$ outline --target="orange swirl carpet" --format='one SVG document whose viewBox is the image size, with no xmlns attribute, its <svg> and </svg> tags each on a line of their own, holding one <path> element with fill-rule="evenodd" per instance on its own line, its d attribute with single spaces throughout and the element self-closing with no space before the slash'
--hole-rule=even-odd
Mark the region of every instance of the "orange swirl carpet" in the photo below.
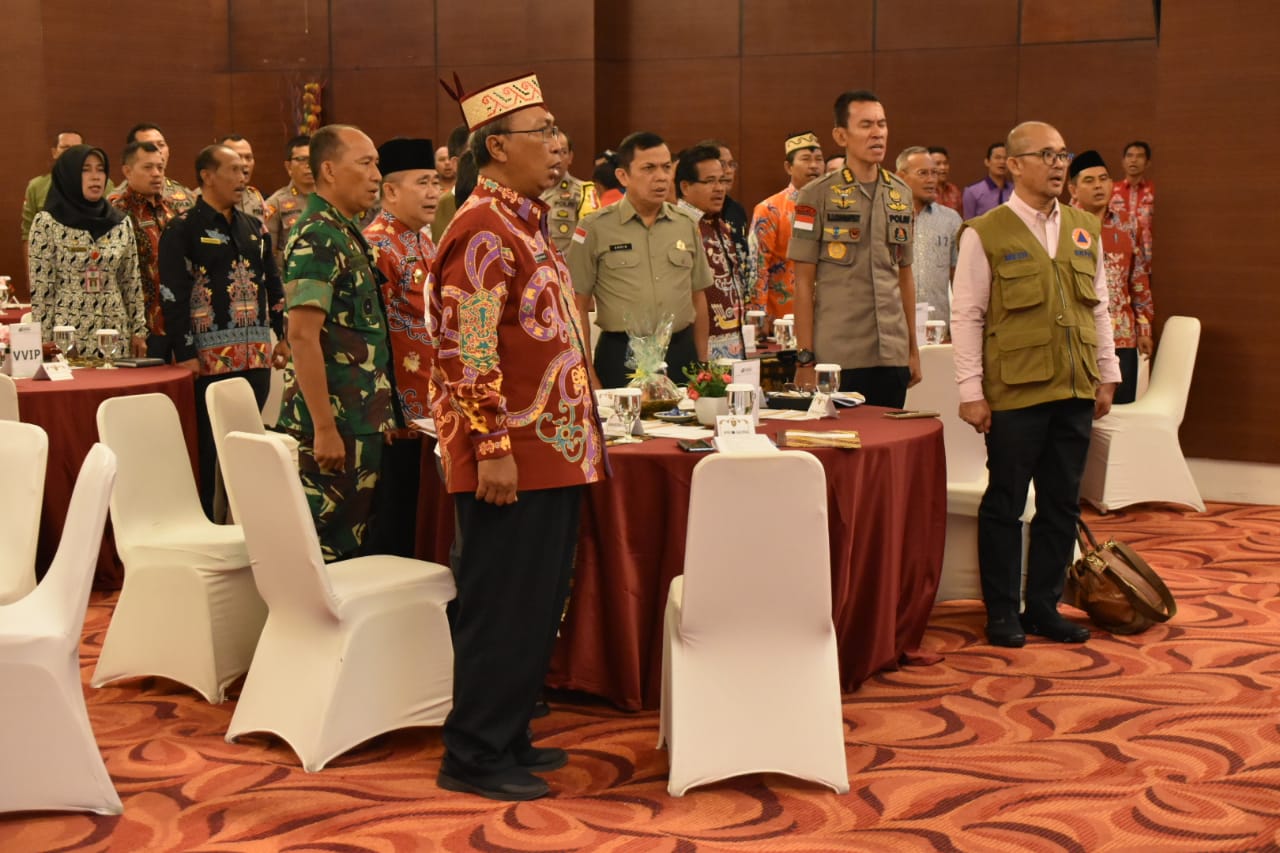
<svg viewBox="0 0 1280 853">
<path fill-rule="evenodd" d="M 598 705 L 557 703 L 551 716 L 534 723 L 543 742 L 568 748 L 572 763 L 549 775 L 553 797 L 516 806 L 441 792 L 433 784 L 441 753 L 438 729 L 409 730 L 375 739 L 316 774 L 304 774 L 286 747 L 264 738 L 231 745 L 222 741 L 233 705 L 210 706 L 175 684 L 154 678 L 87 692 L 92 723 L 126 810 L 122 817 L 26 813 L 0 817 L 0 851 L 517 851 L 1078 851 L 1245 851 L 1280 848 L 1280 507 L 1215 506 L 1201 516 L 1162 507 L 1114 514 L 1094 524 L 1133 543 L 1165 577 L 1180 602 L 1176 620 L 1133 638 L 1097 634 L 1086 646 L 1064 647 L 1033 639 L 1024 650 L 998 649 L 982 644 L 982 612 L 975 601 L 938 606 L 923 648 L 946 655 L 944 662 L 880 674 L 845 700 L 846 737 L 852 792 L 844 797 L 782 777 L 747 776 L 671 798 L 665 793 L 666 755 L 655 749 L 657 713 L 625 714 Z M 86 627 L 82 669 L 89 678 L 114 599 L 94 596 Z"/>
</svg>

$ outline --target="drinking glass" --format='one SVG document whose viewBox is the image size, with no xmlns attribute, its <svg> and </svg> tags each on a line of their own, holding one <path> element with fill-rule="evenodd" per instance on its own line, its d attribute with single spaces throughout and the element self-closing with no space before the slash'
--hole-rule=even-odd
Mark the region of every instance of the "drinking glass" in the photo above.
<svg viewBox="0 0 1280 853">
<path fill-rule="evenodd" d="M 8 277 L 0 277 L 0 308 L 8 307 L 11 293 L 9 284 Z"/>
<path fill-rule="evenodd" d="M 106 362 L 102 367 L 106 369 L 115 369 L 114 360 L 119 354 L 120 337 L 118 330 L 105 328 L 97 330 L 96 334 L 97 344 Z"/>
<path fill-rule="evenodd" d="M 624 388 L 614 391 L 614 404 L 616 413 L 624 428 L 624 436 L 618 439 L 618 443 L 639 443 L 640 439 L 634 437 L 631 433 L 633 427 L 641 412 L 641 393 L 639 388 Z"/>
<path fill-rule="evenodd" d="M 944 343 L 946 328 L 946 322 L 942 320 L 928 320 L 926 323 L 926 343 L 932 345 L 939 345 Z"/>
<path fill-rule="evenodd" d="M 56 325 L 53 330 L 53 341 L 65 359 L 69 362 L 72 356 L 72 351 L 75 345 L 75 339 L 76 327 L 68 325 Z"/>
<path fill-rule="evenodd" d="M 747 383 L 731 383 L 726 388 L 729 404 L 730 413 L 736 416 L 742 416 L 749 417 L 753 415 L 756 401 L 755 385 Z"/>
<path fill-rule="evenodd" d="M 748 322 L 756 328 L 756 339 L 757 343 L 763 343 L 766 332 L 766 323 L 767 315 L 765 311 L 759 310 L 748 310 L 745 315 Z"/>
<path fill-rule="evenodd" d="M 841 367 L 837 364 L 823 363 L 815 366 L 815 381 L 817 389 L 820 393 L 831 394 L 840 390 L 841 374 Z"/>
<path fill-rule="evenodd" d="M 795 349 L 796 345 L 794 331 L 794 321 L 790 321 L 783 319 L 774 322 L 775 339 L 780 349 L 785 350 Z"/>
</svg>

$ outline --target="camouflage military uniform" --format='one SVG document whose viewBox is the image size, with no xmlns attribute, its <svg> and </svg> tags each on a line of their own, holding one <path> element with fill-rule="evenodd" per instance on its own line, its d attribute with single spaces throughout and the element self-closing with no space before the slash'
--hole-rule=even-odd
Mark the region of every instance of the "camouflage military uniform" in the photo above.
<svg viewBox="0 0 1280 853">
<path fill-rule="evenodd" d="M 357 556 L 368 530 L 382 458 L 383 431 L 395 427 L 387 324 L 379 292 L 379 277 L 359 227 L 317 194 L 312 194 L 285 247 L 285 310 L 311 306 L 328 312 L 320 337 L 330 404 L 347 452 L 344 471 L 322 473 L 314 457 L 314 425 L 291 362 L 287 369 L 278 425 L 298 439 L 300 475 L 327 562 Z"/>
</svg>

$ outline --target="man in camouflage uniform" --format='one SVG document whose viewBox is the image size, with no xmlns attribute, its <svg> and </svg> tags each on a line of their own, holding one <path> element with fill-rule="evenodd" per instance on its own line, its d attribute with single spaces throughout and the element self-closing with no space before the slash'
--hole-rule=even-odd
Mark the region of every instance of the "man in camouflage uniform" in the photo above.
<svg viewBox="0 0 1280 853">
<path fill-rule="evenodd" d="M 562 254 L 566 256 L 575 229 L 580 218 L 597 209 L 599 205 L 596 196 L 594 183 L 582 181 L 570 174 L 573 158 L 572 141 L 562 130 L 557 133 L 560 157 L 557 183 L 541 194 L 541 198 L 551 209 L 549 213 L 550 233 L 552 241 Z"/>
<path fill-rule="evenodd" d="M 291 230 L 305 207 L 307 198 L 315 190 L 315 182 L 310 165 L 310 135 L 300 135 L 287 142 L 285 167 L 291 181 L 267 198 L 264 203 L 264 224 L 271 239 L 277 267 L 283 272 L 283 249 Z"/>
<path fill-rule="evenodd" d="M 285 246 L 285 294 L 292 359 L 286 371 L 279 425 L 299 441 L 299 470 L 326 562 L 359 555 L 370 525 L 383 450 L 384 432 L 395 427 L 387 324 L 380 294 L 379 277 L 356 218 L 375 202 L 380 180 L 377 152 L 370 138 L 353 126 L 331 125 L 320 129 L 310 140 L 310 158 L 317 185 Z"/>
</svg>

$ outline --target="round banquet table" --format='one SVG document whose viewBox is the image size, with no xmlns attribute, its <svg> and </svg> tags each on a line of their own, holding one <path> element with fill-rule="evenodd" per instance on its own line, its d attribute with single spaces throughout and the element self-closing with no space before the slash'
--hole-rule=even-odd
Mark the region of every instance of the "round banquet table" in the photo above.
<svg viewBox="0 0 1280 853">
<path fill-rule="evenodd" d="M 946 474 L 941 422 L 936 419 L 893 420 L 884 417 L 885 409 L 867 406 L 841 411 L 839 418 L 807 421 L 762 420 L 759 431 L 854 429 L 860 433 L 861 449 L 811 448 L 827 474 L 834 625 L 838 640 L 841 686 L 853 692 L 868 676 L 909 659 L 923 636 L 939 583 L 945 538 Z M 663 615 L 671 579 L 682 573 L 692 470 L 704 454 L 681 451 L 673 439 L 654 438 L 637 445 L 615 445 L 608 448 L 613 477 L 586 489 L 572 596 L 546 684 L 594 694 L 628 710 L 657 708 L 660 699 Z M 432 453 L 423 453 L 416 551 L 420 557 L 447 564 L 453 536 L 452 503 L 442 488 Z M 787 536 L 785 526 L 774 521 L 775 508 L 766 489 L 743 494 L 740 505 L 724 508 L 725 535 Z"/>
<path fill-rule="evenodd" d="M 23 315 L 31 310 L 29 306 L 0 308 L 0 325 L 5 325 L 16 324 L 20 322 Z"/>
<path fill-rule="evenodd" d="M 196 450 L 195 435 L 194 379 L 191 371 L 168 365 L 142 368 L 121 368 L 113 370 L 83 368 L 74 370 L 73 379 L 67 381 L 17 380 L 20 421 L 41 426 L 48 435 L 49 449 L 36 564 L 38 576 L 43 576 L 53 558 L 62 534 L 65 515 L 80 467 L 89 450 L 98 439 L 96 416 L 99 403 L 111 397 L 159 392 L 168 395 L 176 405 L 194 467 Z M 109 526 L 99 554 L 94 586 L 103 589 L 118 589 L 124 576 Z"/>
</svg>

